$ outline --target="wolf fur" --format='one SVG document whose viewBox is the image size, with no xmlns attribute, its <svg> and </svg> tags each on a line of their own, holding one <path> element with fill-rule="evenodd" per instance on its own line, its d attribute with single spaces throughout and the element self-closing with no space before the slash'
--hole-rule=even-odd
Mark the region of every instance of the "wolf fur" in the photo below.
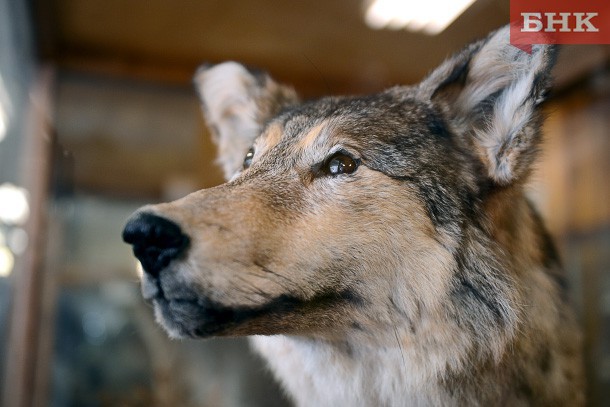
<svg viewBox="0 0 610 407">
<path fill-rule="evenodd" d="M 541 141 L 539 104 L 545 99 L 556 47 L 535 45 L 531 55 L 509 45 L 508 28 L 503 28 L 451 57 L 416 86 L 401 86 L 370 96 L 324 98 L 302 104 L 293 90 L 274 81 L 267 75 L 232 62 L 200 68 L 195 78 L 206 119 L 219 147 L 219 159 L 229 181 L 222 186 L 194 193 L 178 201 L 141 208 L 127 227 L 140 226 L 142 214 L 154 214 L 175 223 L 190 241 L 183 253 L 142 278 L 144 296 L 155 304 L 156 317 L 172 337 L 197 337 L 251 335 L 254 347 L 263 356 L 292 399 L 300 406 L 452 406 L 529 405 L 576 406 L 584 403 L 579 331 L 567 301 L 564 278 L 553 245 L 541 221 L 523 192 Z M 333 173 L 330 168 L 339 161 L 345 162 L 344 172 Z"/>
</svg>

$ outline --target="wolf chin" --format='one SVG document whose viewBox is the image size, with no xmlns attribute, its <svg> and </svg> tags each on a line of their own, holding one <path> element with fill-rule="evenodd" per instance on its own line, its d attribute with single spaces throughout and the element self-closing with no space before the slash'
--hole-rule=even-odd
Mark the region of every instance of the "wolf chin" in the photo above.
<svg viewBox="0 0 610 407">
<path fill-rule="evenodd" d="M 217 187 L 196 192 L 174 202 L 142 207 L 132 216 L 122 233 L 145 269 L 142 284 L 143 297 L 154 304 L 156 318 L 172 337 L 252 336 L 252 342 L 296 404 L 303 406 L 583 405 L 584 400 L 579 331 L 566 297 L 564 276 L 548 233 L 523 192 L 541 141 L 539 106 L 545 97 L 556 50 L 553 46 L 534 46 L 531 55 L 509 45 L 509 29 L 504 27 L 449 58 L 418 85 L 396 87 L 371 96 L 331 97 L 302 103 L 293 89 L 277 83 L 266 74 L 232 62 L 200 68 L 195 78 L 204 114 L 219 151 L 219 161 L 229 182 Z"/>
</svg>

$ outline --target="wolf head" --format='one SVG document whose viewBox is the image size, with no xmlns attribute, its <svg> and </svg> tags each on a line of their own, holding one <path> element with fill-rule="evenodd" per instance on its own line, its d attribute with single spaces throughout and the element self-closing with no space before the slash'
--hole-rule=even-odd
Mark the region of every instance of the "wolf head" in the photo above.
<svg viewBox="0 0 610 407">
<path fill-rule="evenodd" d="M 274 81 L 269 76 L 232 62 L 200 68 L 195 79 L 207 123 L 219 148 L 219 159 L 228 182 L 218 187 L 196 192 L 178 201 L 140 208 L 124 229 L 124 239 L 132 245 L 145 270 L 142 283 L 143 295 L 154 304 L 157 319 L 173 337 L 289 334 L 337 341 L 348 337 L 374 343 L 394 341 L 398 331 L 412 344 L 442 344 L 445 337 L 492 351 L 510 338 L 518 327 L 522 294 L 515 281 L 520 279 L 510 252 L 518 239 L 504 210 L 510 205 L 518 210 L 524 201 L 521 189 L 532 166 L 540 140 L 538 107 L 545 96 L 554 59 L 554 47 L 534 46 L 531 55 L 509 45 L 508 27 L 468 46 L 442 64 L 417 86 L 396 87 L 371 96 L 333 97 L 301 103 L 293 90 Z"/>
</svg>

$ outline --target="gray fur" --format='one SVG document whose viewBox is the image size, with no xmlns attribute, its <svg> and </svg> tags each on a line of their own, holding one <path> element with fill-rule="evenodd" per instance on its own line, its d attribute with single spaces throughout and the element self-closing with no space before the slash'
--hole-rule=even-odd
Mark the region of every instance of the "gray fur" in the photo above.
<svg viewBox="0 0 610 407">
<path fill-rule="evenodd" d="M 208 122 L 214 127 L 228 183 L 167 204 L 146 207 L 141 210 L 171 219 L 191 238 L 191 246 L 184 258 L 171 263 L 157 278 L 145 274 L 144 286 L 154 278 L 164 297 L 152 297 L 159 321 L 172 336 L 255 335 L 253 342 L 298 405 L 511 405 L 580 405 L 584 403 L 579 333 L 566 299 L 555 253 L 539 218 L 525 198 L 523 188 L 541 138 L 538 106 L 547 91 L 554 47 L 536 45 L 531 56 L 510 46 L 506 27 L 449 59 L 417 86 L 393 88 L 372 96 L 327 98 L 298 105 L 294 92 L 234 64 L 202 68 L 196 79 Z M 329 175 L 324 169 L 337 154 L 350 156 L 359 166 L 352 174 Z M 239 168 L 250 146 L 255 151 L 250 167 Z"/>
</svg>

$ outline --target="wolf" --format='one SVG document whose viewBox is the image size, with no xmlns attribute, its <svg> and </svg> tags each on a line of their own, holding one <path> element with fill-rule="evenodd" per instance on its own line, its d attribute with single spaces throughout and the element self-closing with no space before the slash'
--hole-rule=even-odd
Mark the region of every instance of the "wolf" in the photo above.
<svg viewBox="0 0 610 407">
<path fill-rule="evenodd" d="M 155 317 L 171 337 L 251 336 L 254 348 L 262 355 L 293 401 L 300 406 L 576 406 L 585 404 L 579 330 L 566 293 L 566 284 L 553 243 L 524 191 L 541 143 L 542 103 L 548 92 L 557 47 L 550 45 L 534 45 L 531 54 L 509 45 L 509 28 L 502 28 L 450 57 L 417 85 L 393 87 L 375 95 L 332 97 L 302 102 L 292 88 L 275 82 L 269 75 L 233 62 L 201 67 L 194 79 L 227 182 L 221 186 L 198 191 L 176 201 L 142 207 L 129 220 L 122 234 L 143 266 L 142 289 L 144 298 L 154 304 Z"/>
</svg>

